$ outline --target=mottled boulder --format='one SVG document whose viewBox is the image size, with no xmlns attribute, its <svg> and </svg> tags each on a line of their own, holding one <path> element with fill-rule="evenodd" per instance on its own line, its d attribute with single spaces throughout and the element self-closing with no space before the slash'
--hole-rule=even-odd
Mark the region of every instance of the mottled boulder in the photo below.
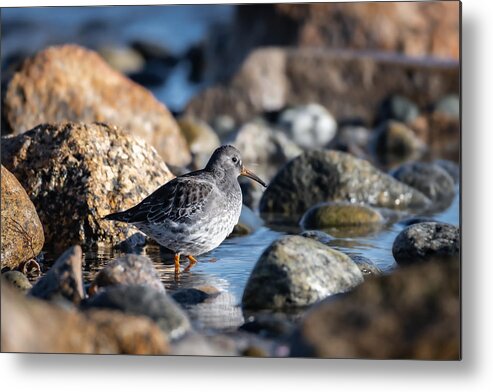
<svg viewBox="0 0 493 392">
<path fill-rule="evenodd" d="M 42 299 L 57 301 L 55 300 L 65 299 L 77 305 L 85 298 L 85 293 L 82 275 L 82 251 L 79 245 L 67 249 L 56 261 L 46 274 L 40 278 L 29 292 L 29 295 Z"/>
<path fill-rule="evenodd" d="M 460 250 L 460 231 L 458 227 L 450 224 L 435 222 L 425 222 L 413 224 L 404 229 L 396 238 L 393 243 L 392 252 L 397 263 L 402 265 L 437 259 L 448 260 L 453 260 L 458 259 Z"/>
<path fill-rule="evenodd" d="M 32 287 L 32 285 L 26 276 L 22 272 L 18 271 L 7 271 L 1 274 L 2 281 L 2 285 L 5 281 L 5 284 L 11 285 L 21 291 L 25 292 L 29 291 Z"/>
<path fill-rule="evenodd" d="M 297 219 L 309 208 L 321 202 L 340 202 L 363 203 L 371 206 L 400 209 L 423 208 L 429 204 L 429 199 L 420 192 L 398 181 L 377 169 L 367 161 L 356 158 L 348 154 L 336 151 L 324 150 L 316 150 L 304 153 L 291 161 L 281 169 L 266 189 L 260 202 L 260 212 L 265 215 L 270 214 L 282 214 L 288 219 Z"/>
<path fill-rule="evenodd" d="M 370 207 L 362 205 L 342 203 L 329 203 L 315 206 L 309 209 L 303 216 L 301 222 L 301 226 L 306 229 L 317 229 L 330 227 L 347 226 L 372 225 L 383 223 L 383 217 L 378 211 Z"/>
<path fill-rule="evenodd" d="M 94 294 L 98 289 L 109 286 L 124 285 L 146 285 L 158 291 L 164 292 L 165 288 L 160 279 L 160 277 L 151 260 L 146 256 L 131 254 L 127 254 L 110 262 L 101 270 L 97 274 L 90 288 L 90 295 Z"/>
<path fill-rule="evenodd" d="M 459 64 L 457 60 L 443 61 L 396 55 L 388 55 L 378 52 L 340 50 L 320 50 L 313 48 L 288 48 L 264 47 L 253 50 L 244 61 L 229 83 L 223 83 L 206 89 L 191 99 L 186 108 L 185 112 L 210 123 L 219 116 L 227 115 L 239 123 L 247 121 L 265 112 L 316 102 L 326 108 L 338 122 L 342 120 L 359 120 L 367 126 L 373 126 L 378 118 L 379 110 L 383 101 L 391 94 L 406 96 L 422 109 L 431 106 L 441 97 L 448 94 L 456 94 L 459 90 Z M 264 81 L 267 77 L 272 83 Z"/>
<path fill-rule="evenodd" d="M 402 359 L 428 359 L 457 360 L 461 358 L 460 297 L 460 271 L 459 262 L 453 263 L 431 263 L 411 267 L 383 276 L 370 279 L 347 295 L 335 300 L 326 300 L 312 308 L 301 322 L 291 341 L 291 357 Z"/>
<path fill-rule="evenodd" d="M 17 268 L 26 261 L 37 256 L 41 250 L 45 240 L 42 226 L 34 205 L 15 176 L 2 165 L 1 170 L 1 267 L 12 269 Z"/>
<path fill-rule="evenodd" d="M 79 313 L 75 309 L 67 310 L 46 302 L 31 298 L 27 298 L 15 292 L 6 285 L 2 285 L 1 306 L 1 344 L 3 352 L 75 353 L 122 354 L 134 354 L 161 355 L 169 353 L 167 337 L 154 322 L 145 317 L 128 316 L 120 312 L 97 310 L 85 313 Z"/>
<path fill-rule="evenodd" d="M 434 202 L 440 204 L 449 202 L 453 199 L 455 192 L 454 180 L 446 171 L 437 165 L 421 162 L 410 162 L 402 165 L 392 171 L 393 177 L 402 182 L 420 191 Z"/>
<path fill-rule="evenodd" d="M 263 252 L 252 271 L 245 288 L 242 300 L 242 306 L 246 309 L 281 309 L 307 306 L 327 297 L 339 293 L 348 291 L 363 282 L 363 277 L 357 265 L 346 255 L 312 239 L 300 236 L 287 236 L 275 241 Z"/>
<path fill-rule="evenodd" d="M 460 180 L 460 166 L 456 163 L 449 160 L 442 159 L 438 159 L 432 162 L 444 170 L 445 170 L 454 181 L 455 184 L 458 184 Z"/>
<path fill-rule="evenodd" d="M 107 214 L 132 207 L 163 184 L 170 180 L 173 176 L 155 150 L 141 139 L 128 135 L 117 128 L 103 124 L 62 123 L 54 125 L 40 125 L 32 130 L 16 136 L 2 138 L 2 163 L 14 173 L 26 190 L 37 209 L 44 228 L 47 243 L 59 249 L 67 247 L 77 243 L 89 246 L 98 242 L 117 244 L 138 232 L 129 225 L 101 220 Z"/>
<path fill-rule="evenodd" d="M 140 285 L 124 286 L 120 285 L 106 288 L 84 302 L 82 306 L 84 310 L 93 309 L 108 309 L 117 310 L 129 314 L 139 316 L 145 316 L 155 321 L 160 328 L 164 332 L 172 339 L 178 339 L 191 330 L 191 325 L 187 316 L 184 312 L 174 300 L 162 291 L 156 290 L 148 286 Z"/>
<path fill-rule="evenodd" d="M 387 167 L 391 167 L 404 162 L 421 158 L 426 151 L 426 145 L 415 134 L 409 127 L 402 123 L 397 121 L 386 121 L 377 128 L 372 136 L 371 145 L 376 160 L 381 164 Z"/>
<path fill-rule="evenodd" d="M 3 104 L 5 119 L 11 133 L 18 134 L 24 132 L 42 123 L 52 123 L 65 121 L 82 122 L 104 122 L 118 126 L 133 135 L 141 137 L 154 147 L 165 161 L 175 165 L 187 165 L 190 161 L 190 153 L 176 123 L 166 107 L 155 99 L 151 93 L 111 68 L 101 57 L 94 52 L 75 45 L 64 45 L 43 50 L 25 62 L 9 83 Z"/>
</svg>

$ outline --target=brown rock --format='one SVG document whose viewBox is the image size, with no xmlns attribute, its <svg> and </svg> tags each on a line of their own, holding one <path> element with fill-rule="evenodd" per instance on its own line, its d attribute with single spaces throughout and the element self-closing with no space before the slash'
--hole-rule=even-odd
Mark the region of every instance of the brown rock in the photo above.
<svg viewBox="0 0 493 392">
<path fill-rule="evenodd" d="M 29 293 L 31 296 L 47 300 L 55 300 L 63 298 L 77 305 L 85 298 L 85 293 L 82 276 L 82 249 L 78 245 L 70 248 L 61 255 L 47 273 L 39 279 Z"/>
<path fill-rule="evenodd" d="M 85 313 L 80 313 L 74 310 L 66 310 L 45 302 L 35 299 L 29 299 L 18 293 L 6 285 L 2 285 L 1 306 L 1 344 L 3 352 L 79 353 L 118 354 L 145 354 L 152 355 L 168 353 L 167 337 L 161 331 L 157 325 L 146 317 L 130 316 L 116 311 L 96 310 Z"/>
<path fill-rule="evenodd" d="M 128 208 L 136 204 L 161 185 L 174 177 L 154 149 L 150 147 L 141 139 L 134 138 L 117 128 L 102 124 L 84 124 L 64 123 L 56 125 L 46 124 L 14 137 L 3 137 L 2 142 L 2 163 L 15 173 L 35 204 L 45 231 L 47 243 L 63 249 L 78 243 L 88 245 L 100 242 L 116 244 L 138 232 L 128 225 L 100 220 L 106 214 Z"/>
<path fill-rule="evenodd" d="M 311 356 L 327 358 L 429 359 L 460 360 L 460 298 L 459 293 L 460 279 L 459 262 L 449 263 L 430 262 L 429 264 L 401 269 L 391 275 L 371 278 L 345 297 L 335 301 L 323 301 L 309 312 L 302 321 L 298 330 L 293 336 L 291 356 Z"/>
<path fill-rule="evenodd" d="M 233 26 L 227 35 L 218 35 L 222 41 L 213 52 L 207 62 L 211 64 L 209 72 L 217 79 L 224 80 L 235 72 L 249 52 L 256 48 L 268 45 L 327 48 L 335 49 L 346 48 L 350 49 L 394 52 L 411 56 L 434 57 L 459 59 L 459 48 L 460 2 L 373 2 L 301 4 L 255 4 L 238 7 Z M 252 20 L 256 22 L 252 29 Z"/>
<path fill-rule="evenodd" d="M 348 119 L 359 119 L 368 125 L 373 125 L 382 102 L 391 94 L 403 95 L 421 107 L 427 107 L 433 104 L 442 96 L 459 91 L 459 64 L 456 60 L 442 61 L 376 53 L 336 50 L 320 50 L 312 48 L 295 49 L 263 48 L 253 51 L 229 84 L 208 89 L 194 97 L 187 107 L 186 112 L 211 123 L 218 115 L 230 115 L 235 121 L 243 122 L 265 111 L 315 102 L 319 103 L 329 110 L 338 121 Z M 272 92 L 269 83 L 265 83 L 261 70 L 283 85 Z"/>
<path fill-rule="evenodd" d="M 57 47 L 51 47 L 26 60 L 21 68 L 13 77 L 8 86 L 4 102 L 4 114 L 6 122 L 12 133 L 19 134 L 40 124 L 66 121 L 83 122 L 104 122 L 117 125 L 132 134 L 143 138 L 154 147 L 165 161 L 175 165 L 187 165 L 191 159 L 189 151 L 176 123 L 166 107 L 155 99 L 151 93 L 111 68 L 99 55 L 94 52 L 75 45 L 66 45 Z"/>
<path fill-rule="evenodd" d="M 37 256 L 43 247 L 44 241 L 44 235 L 41 223 L 35 208 L 22 186 L 12 173 L 11 173 L 3 166 L 1 166 L 1 262 L 2 268 L 14 269 L 24 262 Z"/>
<path fill-rule="evenodd" d="M 127 254 L 107 264 L 103 269 L 99 271 L 95 278 L 90 290 L 93 294 L 99 288 L 108 286 L 119 285 L 146 285 L 164 293 L 165 289 L 160 279 L 159 275 L 152 262 L 148 257 L 140 255 L 131 254 Z"/>
</svg>

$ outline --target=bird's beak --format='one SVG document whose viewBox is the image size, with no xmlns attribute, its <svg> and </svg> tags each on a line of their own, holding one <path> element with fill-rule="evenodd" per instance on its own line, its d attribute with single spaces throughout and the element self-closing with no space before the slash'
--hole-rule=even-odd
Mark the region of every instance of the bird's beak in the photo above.
<svg viewBox="0 0 493 392">
<path fill-rule="evenodd" d="M 267 186 L 264 181 L 262 181 L 259 177 L 249 170 L 244 167 L 243 167 L 241 171 L 240 175 L 248 177 L 259 183 L 265 187 Z"/>
</svg>

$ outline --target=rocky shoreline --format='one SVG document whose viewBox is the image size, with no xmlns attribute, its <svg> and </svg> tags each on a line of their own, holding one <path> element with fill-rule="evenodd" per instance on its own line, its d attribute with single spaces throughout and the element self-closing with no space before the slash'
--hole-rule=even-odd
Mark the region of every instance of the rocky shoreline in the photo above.
<svg viewBox="0 0 493 392">
<path fill-rule="evenodd" d="M 404 53 L 384 52 L 365 52 L 348 36 L 347 51 L 331 46 L 312 8 L 303 8 L 304 16 L 283 5 L 268 9 L 275 14 L 279 29 L 295 23 L 298 46 L 255 47 L 226 79 L 199 92 L 181 113 L 174 116 L 151 92 L 108 64 L 110 53 L 101 54 L 76 45 L 51 46 L 26 59 L 7 81 L 2 98 L 2 242 L 2 349 L 9 352 L 58 352 L 281 357 L 460 359 L 460 227 L 433 218 L 450 207 L 460 191 L 460 133 L 459 68 L 456 59 L 439 61 L 411 58 L 416 48 L 405 47 Z M 101 220 L 108 213 L 129 208 L 175 176 L 202 167 L 214 149 L 224 143 L 234 144 L 241 152 L 246 165 L 255 165 L 257 174 L 269 183 L 264 192 L 242 181 L 243 212 L 230 238 L 245 238 L 268 227 L 278 234 L 259 255 L 251 256 L 249 273 L 240 299 L 211 282 L 189 285 L 185 279 L 168 290 L 171 273 L 159 271 L 144 250 L 157 245 L 129 225 Z M 384 251 L 393 268 L 383 271 L 364 248 L 343 252 L 337 244 L 390 231 L 399 228 Z M 92 267 L 87 253 L 107 249 L 118 251 L 89 278 L 85 272 Z M 149 62 L 157 48 L 136 45 Z M 239 53 L 255 43 L 240 42 Z M 48 263 L 43 257 L 47 251 L 56 258 Z M 224 53 L 225 58 L 240 59 L 240 54 Z M 319 41 L 318 49 L 301 43 Z M 233 257 L 238 248 L 224 248 Z M 373 49 L 389 48 L 381 41 Z M 351 9 L 352 21 L 360 14 Z M 451 29 L 443 20 L 440 29 Z M 263 42 L 262 34 L 251 38 Z M 240 23 L 232 37 L 243 29 Z"/>
</svg>

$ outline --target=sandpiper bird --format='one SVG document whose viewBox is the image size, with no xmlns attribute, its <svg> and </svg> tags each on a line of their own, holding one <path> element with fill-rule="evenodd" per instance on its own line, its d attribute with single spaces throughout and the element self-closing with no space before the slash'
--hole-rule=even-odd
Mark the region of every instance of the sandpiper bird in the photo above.
<svg viewBox="0 0 493 392">
<path fill-rule="evenodd" d="M 180 272 L 180 254 L 186 255 L 190 262 L 185 271 L 189 270 L 197 262 L 194 257 L 207 252 L 217 247 L 232 231 L 239 219 L 242 206 L 242 194 L 237 178 L 241 175 L 248 177 L 266 186 L 260 178 L 244 167 L 238 150 L 234 146 L 226 145 L 216 149 L 204 169 L 192 172 L 175 178 L 162 186 L 138 204 L 128 210 L 107 215 L 104 219 L 130 223 L 163 246 L 175 252 L 175 275 Z"/>
</svg>

